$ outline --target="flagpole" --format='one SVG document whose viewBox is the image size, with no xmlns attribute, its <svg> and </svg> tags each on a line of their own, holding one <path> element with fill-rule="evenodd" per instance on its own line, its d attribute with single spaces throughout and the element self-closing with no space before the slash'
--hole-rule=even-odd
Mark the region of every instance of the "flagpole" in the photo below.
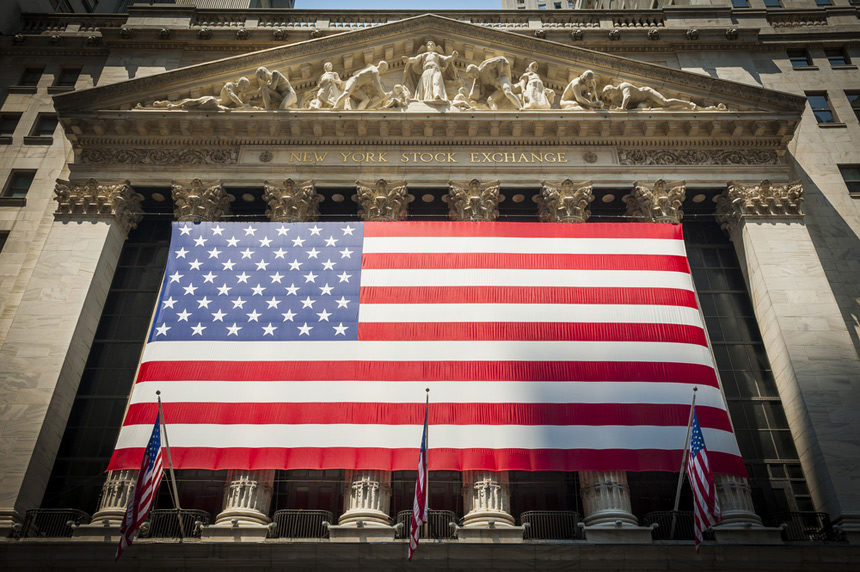
<svg viewBox="0 0 860 572">
<path fill-rule="evenodd" d="M 427 433 L 425 443 L 425 460 L 427 468 L 425 486 L 426 493 L 427 521 L 424 525 L 424 529 L 425 538 L 429 539 L 429 462 L 429 397 L 430 387 L 425 388 L 426 393 L 425 412 L 428 422 Z"/>
<path fill-rule="evenodd" d="M 670 541 L 674 538 L 674 534 L 682 487 L 684 478 L 687 459 L 687 452 L 689 445 L 691 427 L 693 419 L 696 394 L 698 387 L 694 385 L 690 412 L 686 432 L 684 445 L 682 453 L 682 461 L 677 485 L 669 537 Z"/>
<path fill-rule="evenodd" d="M 174 504 L 177 511 L 177 515 L 179 523 L 180 537 L 180 541 L 184 540 L 185 536 L 184 525 L 182 517 L 180 504 L 176 482 L 175 474 L 173 466 L 170 446 L 166 428 L 166 421 L 164 415 L 161 397 L 159 389 L 156 392 L 163 433 L 167 452 L 167 456 L 172 488 Z"/>
</svg>

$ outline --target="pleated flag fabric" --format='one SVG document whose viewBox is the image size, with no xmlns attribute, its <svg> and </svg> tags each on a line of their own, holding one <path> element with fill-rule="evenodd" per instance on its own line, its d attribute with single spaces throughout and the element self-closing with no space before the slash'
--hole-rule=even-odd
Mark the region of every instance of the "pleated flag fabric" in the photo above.
<svg viewBox="0 0 860 572">
<path fill-rule="evenodd" d="M 162 291 L 110 469 L 137 468 L 157 406 L 154 392 L 161 389 L 176 468 L 227 469 L 414 469 L 427 386 L 434 397 L 430 421 L 434 444 L 430 470 L 678 470 L 684 446 L 691 388 L 699 386 L 697 409 L 713 472 L 745 475 L 704 332 L 679 225 L 638 223 L 369 222 L 305 223 L 210 223 L 175 223 Z"/>
</svg>

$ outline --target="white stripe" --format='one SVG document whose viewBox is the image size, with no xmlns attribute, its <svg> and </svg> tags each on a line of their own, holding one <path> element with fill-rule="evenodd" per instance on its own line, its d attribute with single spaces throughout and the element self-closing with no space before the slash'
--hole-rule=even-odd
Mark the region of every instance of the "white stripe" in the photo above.
<svg viewBox="0 0 860 572">
<path fill-rule="evenodd" d="M 514 237 L 446 236 L 407 237 L 395 236 L 391 237 L 364 237 L 363 253 L 506 253 L 591 254 L 670 255 L 685 256 L 684 241 L 677 239 L 634 238 L 582 238 Z"/>
<path fill-rule="evenodd" d="M 148 381 L 135 385 L 131 400 L 132 404 L 156 402 L 155 391 L 160 389 L 164 403 L 192 403 L 201 401 L 223 403 L 424 403 L 424 387 L 430 387 L 434 403 L 594 403 L 689 405 L 692 387 L 683 383 L 633 382 L 589 382 L 525 381 L 521 382 L 451 381 L 168 381 Z M 697 405 L 725 409 L 720 389 L 708 386 L 698 386 Z"/>
<path fill-rule="evenodd" d="M 467 449 L 471 448 L 576 449 L 648 449 L 681 450 L 686 432 L 686 426 L 613 426 L 433 425 L 434 448 Z M 170 435 L 172 447 L 254 448 L 273 447 L 277 448 L 318 447 L 417 448 L 416 437 L 423 425 L 334 424 L 254 425 L 173 424 Z M 116 449 L 145 446 L 151 426 L 142 424 L 122 427 Z M 734 437 L 730 432 L 716 429 L 704 429 L 711 450 L 740 455 Z"/>
<path fill-rule="evenodd" d="M 446 269 L 362 269 L 361 274 L 361 287 L 432 287 L 447 286 L 451 287 L 474 286 L 529 287 L 616 287 L 671 288 L 693 290 L 691 276 L 686 273 L 667 271 L 587 270 L 552 269 Z"/>
<path fill-rule="evenodd" d="M 362 303 L 359 310 L 359 322 L 388 322 L 397 323 L 420 322 L 554 322 L 635 323 L 657 323 L 690 325 L 702 327 L 698 309 L 682 306 L 620 304 L 616 305 L 580 304 L 376 304 Z"/>
<path fill-rule="evenodd" d="M 277 341 L 270 342 L 254 341 L 228 342 L 224 341 L 154 341 L 146 345 L 142 362 L 155 361 L 215 361 L 237 359 L 244 361 L 381 361 L 395 363 L 402 361 L 602 361 L 614 362 L 631 361 L 698 364 L 713 367 L 708 348 L 696 344 L 657 342 L 528 341 L 466 341 L 462 342 L 438 341 Z"/>
</svg>

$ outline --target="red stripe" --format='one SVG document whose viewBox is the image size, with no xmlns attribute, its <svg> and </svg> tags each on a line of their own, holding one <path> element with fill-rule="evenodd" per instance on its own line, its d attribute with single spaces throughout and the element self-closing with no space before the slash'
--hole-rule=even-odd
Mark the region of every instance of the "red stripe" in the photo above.
<svg viewBox="0 0 860 572">
<path fill-rule="evenodd" d="M 252 362 L 234 361 L 158 361 L 141 364 L 138 381 L 218 380 L 223 381 L 280 381 L 284 380 L 311 381 L 323 380 L 422 381 L 448 380 L 459 381 L 637 381 L 701 384 L 718 387 L 713 368 L 704 365 L 661 362 L 550 361 L 468 361 L 446 362 L 424 361 L 256 361 Z"/>
<path fill-rule="evenodd" d="M 532 254 L 510 253 L 374 253 L 364 254 L 362 260 L 362 269 L 466 269 L 470 268 L 493 269 L 546 269 L 671 271 L 689 273 L 689 268 L 686 257 L 665 255 L 591 254 Z"/>
<path fill-rule="evenodd" d="M 430 470 L 485 470 L 568 471 L 593 470 L 662 471 L 677 472 L 680 466 L 682 451 L 612 449 L 606 450 L 512 449 L 470 449 L 464 450 L 433 448 L 430 457 Z M 414 470 L 418 448 L 389 449 L 377 448 L 235 448 L 171 447 L 173 461 L 175 468 L 216 470 L 231 469 L 315 469 Z M 712 452 L 711 457 L 715 472 L 747 477 L 742 459 L 734 455 Z M 135 468 L 134 460 L 139 458 L 142 448 L 115 450 L 108 470 Z"/>
<path fill-rule="evenodd" d="M 364 222 L 364 237 L 401 237 L 420 236 L 435 237 L 448 236 L 463 237 L 486 236 L 508 237 L 589 238 L 650 238 L 683 240 L 682 225 L 650 223 L 590 223 L 586 224 L 550 223 L 474 222 L 468 223 L 445 221 L 409 221 L 407 222 Z"/>
<path fill-rule="evenodd" d="M 432 403 L 431 408 L 432 425 L 556 425 L 685 426 L 689 415 L 689 405 L 658 404 L 508 403 Z M 164 403 L 165 417 L 172 424 L 357 424 L 416 425 L 424 423 L 424 403 L 225 403 L 207 402 L 202 395 L 202 402 Z M 699 406 L 697 412 L 703 427 L 731 431 L 728 415 L 723 409 Z M 159 407 L 154 403 L 138 403 L 130 406 L 123 425 L 136 425 L 147 424 Z"/>
<path fill-rule="evenodd" d="M 480 303 L 485 304 L 500 303 L 583 304 L 626 304 L 673 305 L 697 308 L 695 294 L 690 290 L 659 288 L 607 288 L 545 287 L 509 288 L 472 286 L 468 287 L 362 287 L 360 291 L 360 303 Z"/>
<path fill-rule="evenodd" d="M 476 341 L 480 340 L 507 341 L 587 341 L 620 342 L 618 341 L 686 343 L 708 346 L 702 327 L 679 324 L 595 323 L 563 322 L 549 323 L 514 322 L 414 322 L 400 323 L 375 322 L 358 324 L 358 339 L 363 341 L 442 340 Z"/>
</svg>

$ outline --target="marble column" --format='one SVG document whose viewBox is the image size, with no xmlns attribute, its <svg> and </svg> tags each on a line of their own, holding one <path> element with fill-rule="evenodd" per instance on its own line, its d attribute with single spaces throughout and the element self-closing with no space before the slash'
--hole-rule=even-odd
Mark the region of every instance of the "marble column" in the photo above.
<svg viewBox="0 0 860 572">
<path fill-rule="evenodd" d="M 626 216 L 645 222 L 672 223 L 679 223 L 684 215 L 681 209 L 684 200 L 686 187 L 684 182 L 668 182 L 661 179 L 656 181 L 652 184 L 635 182 L 631 193 L 624 196 L 623 200 L 627 206 Z"/>
<path fill-rule="evenodd" d="M 224 493 L 223 510 L 217 516 L 214 526 L 266 526 L 270 521 L 268 515 L 273 491 L 274 475 L 274 469 L 262 470 L 229 470 Z"/>
<path fill-rule="evenodd" d="M 130 498 L 132 497 L 138 474 L 137 470 L 127 469 L 123 470 L 109 471 L 102 488 L 98 511 L 92 516 L 92 523 L 106 525 L 104 521 L 108 521 L 110 525 L 119 524 L 124 516 Z"/>
<path fill-rule="evenodd" d="M 312 181 L 308 181 L 301 183 L 296 183 L 291 179 L 287 179 L 281 185 L 266 182 L 264 188 L 264 199 L 268 206 L 266 214 L 272 222 L 313 222 L 319 218 L 319 210 L 318 206 L 323 197 L 316 192 L 315 187 Z"/>
<path fill-rule="evenodd" d="M 586 526 L 638 526 L 638 519 L 632 514 L 630 492 L 625 471 L 580 471 L 579 478 Z"/>
<path fill-rule="evenodd" d="M 376 527 L 381 526 L 389 527 L 390 523 L 389 513 L 391 490 L 391 471 L 373 470 L 348 471 L 344 489 L 344 511 L 337 522 L 341 525 L 364 526 Z"/>
<path fill-rule="evenodd" d="M 184 222 L 216 221 L 222 218 L 224 214 L 229 213 L 229 197 L 220 182 L 205 182 L 200 179 L 194 179 L 186 183 L 174 182 L 172 186 L 172 194 L 176 221 Z"/>
<path fill-rule="evenodd" d="M 755 513 L 748 479 L 732 475 L 722 474 L 716 474 L 714 479 L 718 500 L 720 504 L 721 514 L 720 526 L 762 526 L 762 519 Z"/>
<path fill-rule="evenodd" d="M 511 526 L 515 525 L 515 519 L 510 513 L 510 487 L 507 472 L 483 471 L 464 471 L 463 479 L 464 511 L 467 511 L 464 517 L 463 527 Z"/>
</svg>

